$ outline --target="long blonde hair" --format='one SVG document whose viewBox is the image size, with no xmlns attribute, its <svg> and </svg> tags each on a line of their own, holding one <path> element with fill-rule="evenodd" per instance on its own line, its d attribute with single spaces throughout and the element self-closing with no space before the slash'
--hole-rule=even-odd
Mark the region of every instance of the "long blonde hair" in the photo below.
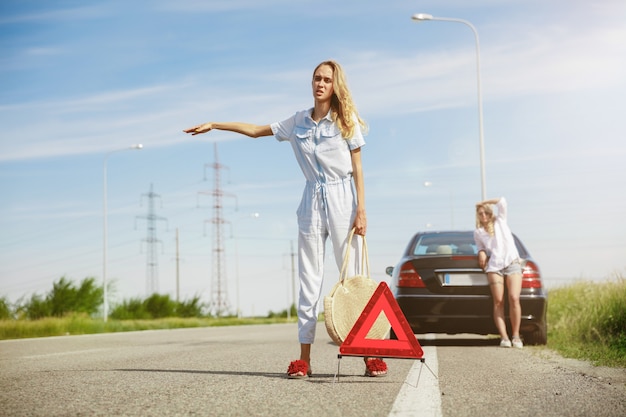
<svg viewBox="0 0 626 417">
<path fill-rule="evenodd" d="M 349 139 L 354 136 L 355 126 L 355 120 L 361 127 L 364 134 L 367 130 L 367 124 L 360 117 L 351 96 L 343 69 L 338 63 L 332 60 L 328 60 L 321 63 L 313 70 L 313 78 L 316 71 L 322 66 L 326 65 L 332 68 L 333 72 L 333 95 L 331 99 L 331 117 L 337 124 L 342 135 L 345 139 Z"/>
<path fill-rule="evenodd" d="M 494 236 L 495 232 L 494 231 L 494 226 L 495 218 L 493 210 L 493 206 L 490 204 L 476 204 L 476 229 L 483 227 L 483 226 L 480 220 L 480 216 L 478 214 L 479 210 L 482 208 L 487 215 L 488 213 L 489 219 L 487 224 L 484 228 L 490 236 Z"/>
</svg>

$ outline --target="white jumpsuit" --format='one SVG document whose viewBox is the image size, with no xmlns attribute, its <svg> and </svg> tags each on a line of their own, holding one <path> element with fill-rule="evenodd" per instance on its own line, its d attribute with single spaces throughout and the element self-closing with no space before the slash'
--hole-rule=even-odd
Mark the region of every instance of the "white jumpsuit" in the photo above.
<svg viewBox="0 0 626 417">
<path fill-rule="evenodd" d="M 357 149 L 365 144 L 359 125 L 356 125 L 353 138 L 346 140 L 328 114 L 317 123 L 311 118 L 312 109 L 298 112 L 284 121 L 271 124 L 272 133 L 280 141 L 289 141 L 306 180 L 306 184 L 297 213 L 299 230 L 298 243 L 300 290 L 298 308 L 298 322 L 299 342 L 303 344 L 312 344 L 314 340 L 323 282 L 324 260 L 326 240 L 330 236 L 338 271 L 341 267 L 347 237 L 355 218 L 357 201 L 352 183 L 352 169 L 351 150 Z M 348 267 L 348 276 L 354 275 L 356 271 L 355 265 L 360 265 L 360 239 L 354 238 L 350 258 L 353 262 Z"/>
</svg>

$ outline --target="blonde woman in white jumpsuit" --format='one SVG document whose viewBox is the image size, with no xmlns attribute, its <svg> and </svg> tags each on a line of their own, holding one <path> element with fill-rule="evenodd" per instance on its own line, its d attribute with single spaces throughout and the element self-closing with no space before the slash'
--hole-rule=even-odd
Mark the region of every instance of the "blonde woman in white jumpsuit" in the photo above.
<svg viewBox="0 0 626 417">
<path fill-rule="evenodd" d="M 299 360 L 291 362 L 287 373 L 290 378 L 303 378 L 311 375 L 310 359 L 311 345 L 314 341 L 316 326 L 322 295 L 325 247 L 326 240 L 330 237 L 337 266 L 340 270 L 349 232 L 354 227 L 356 234 L 365 236 L 367 228 L 364 188 L 361 158 L 361 147 L 365 144 L 362 131 L 365 126 L 354 105 L 341 66 L 333 61 L 324 61 L 315 68 L 312 79 L 312 90 L 314 98 L 314 107 L 297 113 L 286 120 L 268 125 L 258 125 L 236 122 L 210 122 L 184 130 L 193 135 L 209 132 L 214 129 L 236 132 L 254 138 L 273 135 L 280 141 L 289 141 L 306 180 L 306 184 L 297 213 L 299 230 L 298 245 L 300 289 L 298 308 L 298 330 L 301 351 Z M 380 359 L 365 358 L 367 376 L 384 376 L 388 370 L 386 364 Z M 355 265 L 360 264 L 358 245 L 355 238 L 351 249 L 351 258 L 356 262 L 349 266 L 348 275 L 355 275 Z"/>
</svg>

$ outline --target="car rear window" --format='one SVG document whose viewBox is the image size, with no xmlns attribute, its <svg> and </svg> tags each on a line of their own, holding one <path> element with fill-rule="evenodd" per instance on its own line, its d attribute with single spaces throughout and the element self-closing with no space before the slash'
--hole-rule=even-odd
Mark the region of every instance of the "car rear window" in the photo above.
<svg viewBox="0 0 626 417">
<path fill-rule="evenodd" d="M 475 255 L 477 252 L 477 248 L 473 238 L 473 233 L 441 233 L 423 234 L 418 237 L 413 248 L 413 255 L 449 255 L 453 254 L 464 255 Z"/>
</svg>

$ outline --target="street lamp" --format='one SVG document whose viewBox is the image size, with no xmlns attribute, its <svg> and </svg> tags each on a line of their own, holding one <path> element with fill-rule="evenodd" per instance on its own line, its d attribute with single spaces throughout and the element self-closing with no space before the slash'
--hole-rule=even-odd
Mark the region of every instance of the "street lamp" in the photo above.
<svg viewBox="0 0 626 417">
<path fill-rule="evenodd" d="M 137 144 L 126 148 L 111 151 L 105 154 L 103 164 L 103 314 L 104 322 L 106 322 L 108 318 L 108 305 L 107 282 L 107 161 L 109 156 L 114 153 L 129 150 L 141 150 L 144 146 L 141 144 Z"/>
<path fill-rule="evenodd" d="M 412 19 L 419 22 L 426 21 L 436 21 L 455 22 L 464 24 L 472 30 L 474 34 L 476 46 L 476 60 L 477 86 L 478 106 L 479 128 L 480 169 L 481 173 L 481 194 L 483 202 L 486 198 L 486 187 L 484 153 L 483 113 L 482 104 L 481 78 L 480 75 L 480 50 L 478 33 L 475 27 L 468 21 L 462 19 L 434 17 L 429 14 L 420 13 L 412 15 Z"/>
</svg>

